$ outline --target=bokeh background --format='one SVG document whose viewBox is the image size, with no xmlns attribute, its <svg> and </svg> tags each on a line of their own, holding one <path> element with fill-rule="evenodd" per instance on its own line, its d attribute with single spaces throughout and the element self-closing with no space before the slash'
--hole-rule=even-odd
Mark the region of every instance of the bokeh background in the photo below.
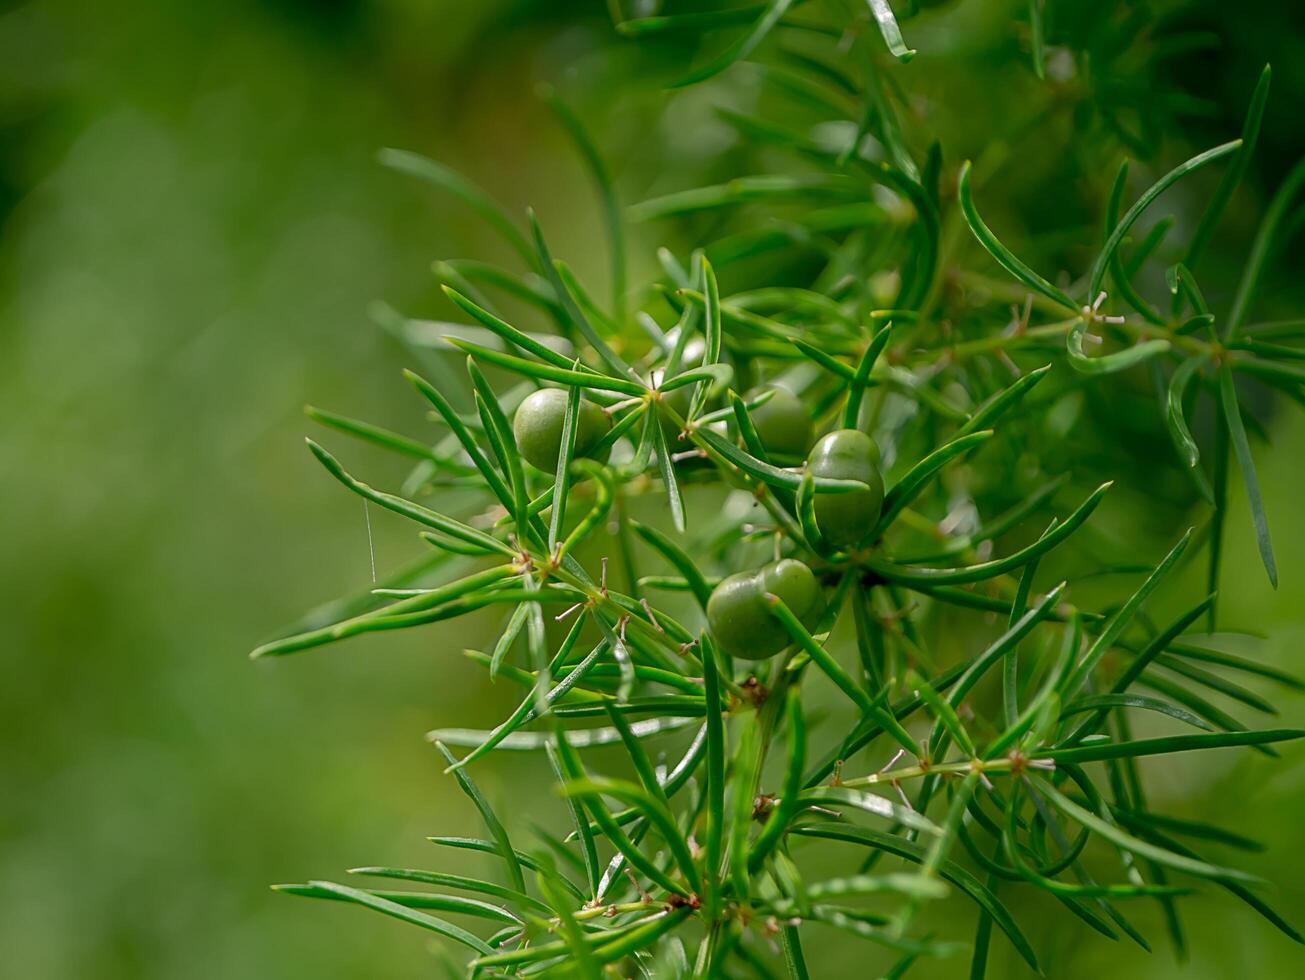
<svg viewBox="0 0 1305 980">
<path fill-rule="evenodd" d="M 380 917 L 274 895 L 270 882 L 328 876 L 360 863 L 430 864 L 426 834 L 472 833 L 475 819 L 421 734 L 435 725 L 485 726 L 501 715 L 511 697 L 456 653 L 484 641 L 495 621 L 475 618 L 429 635 L 363 639 L 304 658 L 251 665 L 246 651 L 317 603 L 368 586 L 371 572 L 364 513 L 302 450 L 307 401 L 418 435 L 423 410 L 397 373 L 414 360 L 367 315 L 376 298 L 413 313 L 443 315 L 428 265 L 436 257 L 504 258 L 502 246 L 455 202 L 375 164 L 379 146 L 419 149 L 471 174 L 515 212 L 535 204 L 559 255 L 602 282 L 601 225 L 579 161 L 534 94 L 537 82 L 555 83 L 596 130 L 630 202 L 731 168 L 730 138 L 697 96 L 664 93 L 668 53 L 618 39 L 601 0 L 226 0 L 30 1 L 0 8 L 0 728 L 0 975 L 35 978 L 391 978 L 431 975 L 434 963 L 421 935 Z M 1217 36 L 1221 46 L 1178 55 L 1160 76 L 1201 100 L 1200 111 L 1166 114 L 1163 162 L 1233 134 L 1260 65 L 1274 61 L 1274 90 L 1261 147 L 1217 255 L 1239 258 L 1273 184 L 1305 149 L 1305 24 L 1293 4 L 1207 2 L 1151 4 Z M 1301 950 L 1230 898 L 1213 893 L 1190 904 L 1191 963 L 1176 964 L 1150 911 L 1137 913 L 1159 942 L 1153 956 L 1096 937 L 1037 907 L 1017 907 L 1054 977 L 1299 977 Z M 1264 586 L 1241 497 L 1235 499 L 1223 593 L 1227 622 L 1269 634 L 1255 655 L 1297 670 L 1305 647 L 1305 518 L 1297 497 L 1305 471 L 1305 417 L 1264 400 L 1257 407 L 1273 440 L 1256 448 L 1282 571 L 1278 593 Z M 1273 900 L 1299 928 L 1305 925 L 1305 751 L 1288 746 L 1277 764 L 1245 752 L 1149 770 L 1172 811 L 1235 826 L 1269 845 L 1247 865 L 1279 883 Z M 907 69 L 955 121 L 951 160 L 983 150 L 1029 77 L 1010 67 L 1018 2 L 962 0 L 910 21 L 921 57 Z M 1008 180 L 1004 224 L 1043 222 L 1073 127 L 1053 127 Z M 516 820 L 548 807 L 535 759 L 487 762 L 477 778 Z M 373 512 L 376 563 L 391 569 L 415 553 L 409 530 Z M 1285 313 L 1301 295 L 1299 258 L 1281 257 L 1265 305 Z M 820 977 L 860 965 L 857 949 L 810 947 Z M 649 268 L 656 228 L 636 235 L 631 265 Z M 998 941 L 993 976 L 1023 976 Z M 1305 702 L 1282 700 L 1282 724 L 1301 724 Z M 972 911 L 958 902 L 949 910 L 969 933 Z M 1120 475 L 1144 494 L 1147 474 Z M 956 975 L 954 963 L 920 975 Z"/>
</svg>

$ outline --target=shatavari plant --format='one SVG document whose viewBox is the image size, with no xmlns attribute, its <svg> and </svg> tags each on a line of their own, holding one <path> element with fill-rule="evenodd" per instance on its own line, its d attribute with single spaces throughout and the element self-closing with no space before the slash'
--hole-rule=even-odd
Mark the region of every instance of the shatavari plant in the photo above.
<svg viewBox="0 0 1305 980">
<path fill-rule="evenodd" d="M 1305 320 L 1255 322 L 1257 288 L 1294 221 L 1305 165 L 1295 168 L 1264 212 L 1231 302 L 1208 304 L 1198 279 L 1204 257 L 1254 150 L 1269 89 L 1268 67 L 1252 90 L 1241 135 L 1178 164 L 1139 193 L 1124 162 L 1078 246 L 1096 251 L 1080 268 L 1037 271 L 1005 243 L 985 182 L 1010 160 L 1015 134 L 957 168 L 929 135 L 930 105 L 913 100 L 897 71 L 913 54 L 889 3 L 779 1 L 681 13 L 612 1 L 616 31 L 681 57 L 677 89 L 709 80 L 724 94 L 738 75 L 795 105 L 780 121 L 722 104 L 717 115 L 772 168 L 622 206 L 602 154 L 575 112 L 551 91 L 542 94 L 595 178 L 609 235 L 610 293 L 600 297 L 554 255 L 534 214 L 522 224 L 463 176 L 410 152 L 384 150 L 382 162 L 461 198 L 519 255 L 516 271 L 476 262 L 437 261 L 434 272 L 464 322 L 415 321 L 382 307 L 382 324 L 426 355 L 427 372 L 405 376 L 441 432 L 419 439 L 311 408 L 314 421 L 416 461 L 399 494 L 371 487 L 316 441 L 309 449 L 344 488 L 415 523 L 428 550 L 365 595 L 333 604 L 253 654 L 276 658 L 376 631 L 416 629 L 489 607 L 506 617 L 493 646 L 465 654 L 521 696 L 515 711 L 481 729 L 431 732 L 441 762 L 482 814 L 486 837 L 431 837 L 438 847 L 484 852 L 497 869 L 483 878 L 387 866 L 352 870 L 381 888 L 313 880 L 281 891 L 361 905 L 440 935 L 473 976 L 809 976 L 803 949 L 814 941 L 870 944 L 881 976 L 902 977 L 922 957 L 952 957 L 953 974 L 984 977 L 992 944 L 1005 942 L 1036 972 L 1040 947 L 1009 907 L 1020 892 L 1045 894 L 1078 927 L 1150 950 L 1129 909 L 1158 902 L 1174 948 L 1185 949 L 1180 899 L 1199 888 L 1224 888 L 1299 943 L 1302 938 L 1228 854 L 1257 845 L 1223 826 L 1173 817 L 1150 805 L 1138 760 L 1236 746 L 1267 754 L 1301 730 L 1247 726 L 1221 704 L 1274 713 L 1244 677 L 1300 689 L 1299 680 L 1218 645 L 1216 592 L 1225 535 L 1252 527 L 1270 584 L 1277 574 L 1249 442 L 1261 427 L 1242 405 L 1249 382 L 1302 401 Z M 1183 93 L 1161 91 L 1154 49 L 1185 43 L 1114 5 L 1030 1 L 1026 19 L 1006 25 L 1033 91 L 1023 132 L 1067 102 L 1094 159 L 1166 153 L 1156 127 Z M 1141 464 L 1187 475 L 1199 523 L 1158 555 L 1093 522 L 1116 474 Z M 493 752 L 538 753 L 555 772 L 560 834 L 523 821 L 518 800 L 487 800 L 475 774 Z M 658 249 L 659 275 L 635 287 L 626 281 L 626 220 L 689 235 L 697 247 Z M 1154 213 L 1172 186 L 1207 168 L 1220 175 L 1190 222 Z M 1074 585 L 1107 576 L 1124 583 L 1118 600 L 1071 602 Z M 1206 564 L 1210 588 L 1185 598 L 1175 592 L 1181 566 Z M 1173 436 L 1170 451 L 1130 435 L 1150 411 Z M 928 916 L 925 906 L 949 894 L 972 903 L 973 918 Z M 1233 471 L 1245 484 L 1250 516 L 1228 506 Z M 1181 613 L 1155 618 L 1153 597 L 1164 589 Z"/>
</svg>

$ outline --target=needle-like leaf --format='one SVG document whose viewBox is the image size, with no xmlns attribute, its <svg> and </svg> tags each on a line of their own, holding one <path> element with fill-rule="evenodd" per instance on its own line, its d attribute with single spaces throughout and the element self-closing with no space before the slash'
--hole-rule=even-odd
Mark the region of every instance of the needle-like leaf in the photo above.
<svg viewBox="0 0 1305 980">
<path fill-rule="evenodd" d="M 682 534 L 686 528 L 685 506 L 678 479 L 675 470 L 674 463 L 660 418 L 652 413 L 648 413 L 645 424 L 651 431 L 651 436 L 658 463 L 658 468 L 665 486 L 667 500 L 675 528 Z"/>
<path fill-rule="evenodd" d="M 1166 190 L 1183 177 L 1205 166 L 1237 151 L 1243 142 L 1239 139 L 1222 144 L 1193 157 L 1171 170 L 1144 192 L 1113 229 L 1104 246 L 1094 263 L 1090 274 L 1087 292 L 1090 298 L 1097 296 L 1112 256 L 1132 227 L 1150 205 Z"/>
<path fill-rule="evenodd" d="M 1271 585 L 1276 589 L 1278 582 L 1277 570 L 1268 526 L 1267 517 L 1231 371 L 1225 364 L 1219 371 L 1219 388 L 1221 413 L 1228 432 L 1230 442 L 1245 485 L 1259 552 Z"/>
<path fill-rule="evenodd" d="M 493 950 L 480 939 L 462 928 L 437 917 L 415 909 L 374 893 L 325 881 L 312 881 L 307 884 L 313 891 L 344 901 L 358 904 L 436 933 L 468 947 L 480 953 L 489 953 Z"/>
<path fill-rule="evenodd" d="M 712 60 L 686 74 L 673 83 L 671 87 L 680 88 L 698 83 L 722 72 L 738 61 L 746 59 L 780 20 L 792 4 L 794 0 L 768 0 L 763 11 L 750 30 Z"/>
<path fill-rule="evenodd" d="M 403 150 L 386 148 L 379 152 L 378 159 L 382 165 L 429 182 L 458 197 L 490 225 L 529 263 L 535 262 L 535 256 L 521 231 L 497 203 L 488 194 L 452 169 L 418 154 Z"/>
<path fill-rule="evenodd" d="M 867 0 L 871 13 L 875 20 L 886 45 L 891 53 L 902 62 L 908 62 L 913 58 L 916 52 L 906 46 L 893 11 L 887 0 Z"/>
<path fill-rule="evenodd" d="M 1171 868 L 1199 877 L 1226 880 L 1256 881 L 1255 876 L 1232 869 L 1223 868 L 1176 853 L 1141 840 L 1127 833 L 1114 824 L 1078 805 L 1055 789 L 1047 780 L 1035 777 L 1032 781 L 1040 792 L 1058 809 L 1076 822 L 1094 832 L 1124 850 Z"/>
<path fill-rule="evenodd" d="M 971 187 L 971 164 L 967 160 L 961 167 L 958 179 L 958 199 L 968 225 L 978 241 L 991 256 L 1014 277 L 1030 288 L 1063 307 L 1070 310 L 1077 310 L 1075 303 L 1066 293 L 1040 276 L 1001 243 L 980 217 L 973 201 Z"/>
<path fill-rule="evenodd" d="M 474 803 L 492 837 L 499 844 L 499 853 L 503 860 L 510 878 L 517 890 L 524 893 L 525 889 L 524 877 L 521 866 L 506 830 L 491 806 L 464 769 L 454 768 L 453 773 L 461 789 Z M 443 744 L 437 741 L 434 745 L 450 766 L 454 766 L 458 760 Z"/>
</svg>

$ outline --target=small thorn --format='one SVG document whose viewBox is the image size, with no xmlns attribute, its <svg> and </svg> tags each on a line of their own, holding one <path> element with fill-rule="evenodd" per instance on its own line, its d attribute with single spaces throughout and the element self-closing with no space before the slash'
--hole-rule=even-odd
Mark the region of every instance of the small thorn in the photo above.
<svg viewBox="0 0 1305 980">
<path fill-rule="evenodd" d="M 900 760 L 905 753 L 905 749 L 899 748 L 886 764 L 876 771 L 882 773 L 888 770 Z"/>
<path fill-rule="evenodd" d="M 903 804 L 909 812 L 916 812 L 905 792 L 898 781 L 893 781 L 891 784 L 898 794 Z"/>
<path fill-rule="evenodd" d="M 639 600 L 641 606 L 647 614 L 655 629 L 660 633 L 665 633 L 665 631 L 661 626 L 651 606 L 646 597 Z"/>
<path fill-rule="evenodd" d="M 586 604 L 583 602 L 578 602 L 554 617 L 556 622 L 561 622 L 580 609 Z"/>
</svg>

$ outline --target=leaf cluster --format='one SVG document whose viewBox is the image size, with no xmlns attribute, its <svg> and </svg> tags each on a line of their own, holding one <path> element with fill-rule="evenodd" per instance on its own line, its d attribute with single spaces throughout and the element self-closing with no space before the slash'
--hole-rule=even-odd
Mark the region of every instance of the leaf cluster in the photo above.
<svg viewBox="0 0 1305 980">
<path fill-rule="evenodd" d="M 960 166 L 952 200 L 939 146 L 918 155 L 899 121 L 914 110 L 892 72 L 914 55 L 890 5 L 774 1 L 723 10 L 615 19 L 628 38 L 726 36 L 730 41 L 675 82 L 687 87 L 755 63 L 769 84 L 804 97 L 811 123 L 804 131 L 725 109 L 722 118 L 792 166 L 621 206 L 608 167 L 578 116 L 551 91 L 543 94 L 594 176 L 609 238 L 611 295 L 599 299 L 553 254 L 533 213 L 523 225 L 466 178 L 410 152 L 384 151 L 381 161 L 461 199 L 506 240 L 520 268 L 441 260 L 434 272 L 464 323 L 432 323 L 381 310 L 382 323 L 427 358 L 436 374 L 406 376 L 441 433 L 418 439 L 313 408 L 322 425 L 415 461 L 398 494 L 369 486 L 314 441 L 310 451 L 346 489 L 417 524 L 430 551 L 379 586 L 255 650 L 276 658 L 370 632 L 412 629 L 491 607 L 504 618 L 493 648 L 465 654 L 521 693 L 516 710 L 486 730 L 438 729 L 430 740 L 485 822 L 487 838 L 431 838 L 436 845 L 492 855 L 499 875 L 479 879 L 430 870 L 371 867 L 353 873 L 419 891 L 309 881 L 283 891 L 364 906 L 435 933 L 463 950 L 470 975 L 601 976 L 611 968 L 658 976 L 808 976 L 802 944 L 815 925 L 885 949 L 897 977 L 923 956 L 965 955 L 964 936 L 923 932 L 920 908 L 959 894 L 977 911 L 969 975 L 983 977 L 994 930 L 1036 971 L 1038 953 L 1002 896 L 1019 887 L 1043 892 L 1096 934 L 1150 948 L 1126 910 L 1138 901 L 1161 903 L 1174 945 L 1185 947 L 1178 899 L 1199 887 L 1225 888 L 1298 942 L 1301 938 L 1224 853 L 1256 845 L 1224 827 L 1165 816 L 1149 806 L 1138 760 L 1241 746 L 1264 753 L 1305 731 L 1245 725 L 1232 711 L 1275 712 L 1247 679 L 1300 689 L 1300 680 L 1223 649 L 1213 629 L 1232 459 L 1247 489 L 1253 527 L 1271 583 L 1277 572 L 1251 454 L 1240 384 L 1254 378 L 1301 402 L 1303 321 L 1254 323 L 1255 298 L 1305 179 L 1298 166 L 1267 209 L 1230 306 L 1212 310 L 1195 278 L 1208 242 L 1254 151 L 1270 81 L 1265 68 L 1239 137 L 1178 164 L 1130 203 L 1127 163 L 1104 204 L 1100 248 L 1080 274 L 1045 277 L 1007 246 L 980 213 L 985 166 Z M 1054 467 L 1056 452 L 1038 421 L 1063 393 L 1104 387 L 1148 378 L 1181 467 L 1208 504 L 1208 521 L 1160 555 L 1099 556 L 1087 532 L 1111 484 L 1080 489 Z M 797 392 L 819 431 L 862 427 L 880 443 L 888 486 L 881 518 L 863 547 L 830 548 L 813 519 L 813 496 L 855 491 L 861 483 L 805 476 L 797 461 L 770 455 L 754 422 L 775 383 Z M 783 556 L 807 562 L 823 585 L 826 613 L 811 630 L 773 596 L 767 608 L 793 642 L 763 664 L 732 662 L 703 625 L 707 599 L 720 577 Z M 556 776 L 565 838 L 536 827 L 527 849 L 478 788 L 472 771 L 491 752 L 543 753 Z M 569 393 L 557 470 L 541 472 L 523 462 L 510 421 L 517 404 L 542 385 Z M 637 289 L 626 281 L 626 221 L 655 225 L 718 215 L 717 232 L 686 253 L 659 249 L 660 275 Z M 1172 186 L 1205 167 L 1222 168 L 1221 183 L 1189 241 L 1176 245 L 1172 218 L 1138 231 Z M 1049 49 L 1085 57 L 1100 42 L 1029 3 L 1031 67 L 1045 77 Z M 1150 615 L 1178 569 L 1204 552 L 1211 588 L 1170 621 Z M 1070 582 L 1102 570 L 1134 576 L 1123 602 L 1093 609 L 1072 602 Z M 723 288 L 767 257 L 815 271 L 795 283 Z M 574 438 L 581 398 L 603 406 L 611 430 L 583 459 Z M 758 61 L 780 34 L 812 37 L 818 56 Z M 1199 397 L 1218 415 L 1213 448 L 1201 448 L 1188 420 Z M 962 222 L 1010 280 L 992 278 L 989 261 L 945 228 Z M 983 472 L 1014 488 L 1014 505 L 994 511 Z M 1147 297 L 1141 273 L 1162 257 L 1167 294 Z M 622 746 L 621 772 L 600 772 L 589 749 Z M 845 854 L 834 877 L 812 871 L 825 853 Z"/>
</svg>

